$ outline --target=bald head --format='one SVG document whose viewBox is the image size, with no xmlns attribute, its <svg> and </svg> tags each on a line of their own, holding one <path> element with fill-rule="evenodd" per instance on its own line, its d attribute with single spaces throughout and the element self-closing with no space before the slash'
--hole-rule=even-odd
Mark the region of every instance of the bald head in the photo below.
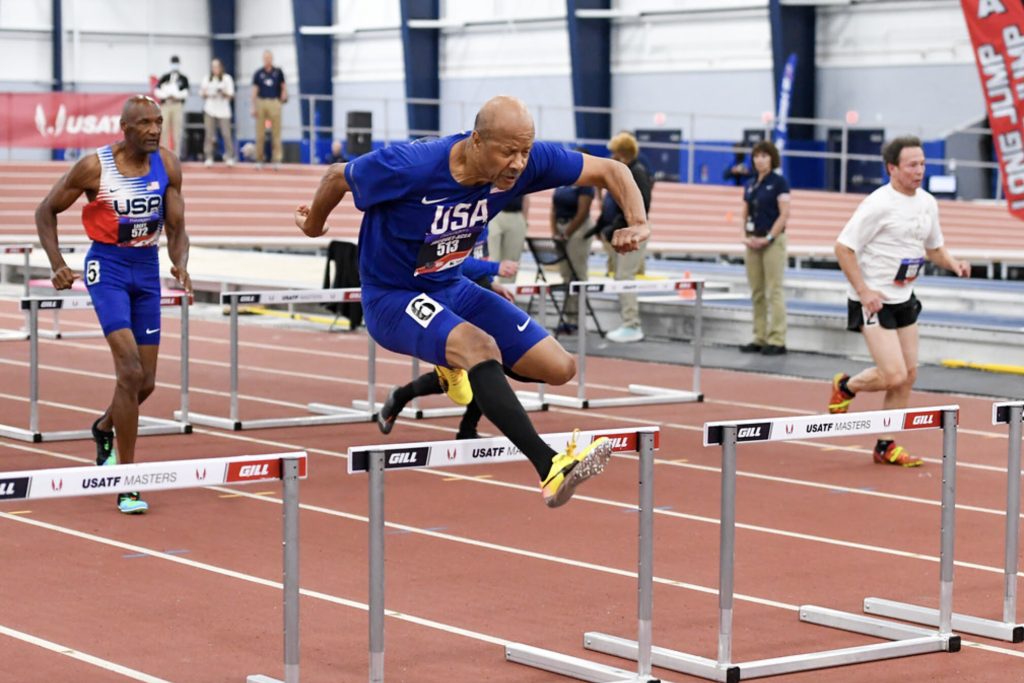
<svg viewBox="0 0 1024 683">
<path fill-rule="evenodd" d="M 123 122 L 131 122 L 140 115 L 155 110 L 159 112 L 160 108 L 158 103 L 152 98 L 148 96 L 139 94 L 128 98 L 125 102 L 122 109 L 121 118 Z"/>
<path fill-rule="evenodd" d="M 509 96 L 496 96 L 487 101 L 478 112 L 474 124 L 474 130 L 481 137 L 485 139 L 507 135 L 516 136 L 527 133 L 532 137 L 534 128 L 532 118 L 525 104 L 520 99 Z"/>
</svg>

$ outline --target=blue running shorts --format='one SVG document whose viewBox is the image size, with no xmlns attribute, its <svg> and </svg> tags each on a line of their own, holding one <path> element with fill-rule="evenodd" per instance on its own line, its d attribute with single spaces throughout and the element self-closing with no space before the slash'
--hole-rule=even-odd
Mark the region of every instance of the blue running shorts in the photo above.
<svg viewBox="0 0 1024 683">
<path fill-rule="evenodd" d="M 94 242 L 86 256 L 84 279 L 105 337 L 120 329 L 130 328 L 138 345 L 156 345 L 160 343 L 161 309 L 161 285 L 159 271 L 159 256 L 157 247 L 124 247 Z"/>
<path fill-rule="evenodd" d="M 456 283 L 445 288 L 427 293 L 408 290 L 385 289 L 364 285 L 362 289 L 362 302 L 368 331 L 377 344 L 391 351 L 412 356 L 437 365 L 448 366 L 445 351 L 448 336 L 454 327 L 462 322 L 469 322 L 493 337 L 502 355 L 502 363 L 510 368 L 531 348 L 548 335 L 547 331 L 523 311 L 492 291 L 484 288 L 463 277 Z"/>
</svg>

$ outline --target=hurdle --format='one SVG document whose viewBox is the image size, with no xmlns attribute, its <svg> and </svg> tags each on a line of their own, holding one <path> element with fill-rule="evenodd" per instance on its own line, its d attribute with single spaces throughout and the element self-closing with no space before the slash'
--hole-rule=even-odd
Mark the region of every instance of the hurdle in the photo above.
<svg viewBox="0 0 1024 683">
<path fill-rule="evenodd" d="M 1021 430 L 1023 402 L 993 403 L 992 424 L 1009 424 L 1009 438 L 1007 478 L 1007 495 L 1004 552 L 1004 587 L 1003 616 L 1002 621 L 952 613 L 952 627 L 955 631 L 1016 643 L 1024 642 L 1024 624 L 1016 621 L 1017 603 L 1017 591 L 1016 587 L 1018 566 L 1021 461 Z M 940 613 L 934 609 L 878 598 L 865 598 L 863 609 L 865 613 L 895 618 L 919 624 L 938 625 Z"/>
<path fill-rule="evenodd" d="M 68 297 L 25 297 L 20 300 L 20 308 L 28 314 L 28 338 L 30 350 L 29 373 L 29 394 L 30 412 L 28 429 L 10 425 L 0 424 L 0 436 L 31 442 L 92 439 L 91 429 L 44 432 L 39 429 L 39 341 L 38 319 L 40 310 L 66 310 L 92 308 L 93 304 L 90 296 L 72 296 Z M 143 436 L 182 433 L 191 433 L 192 429 L 189 419 L 189 346 L 188 339 L 190 295 L 182 294 L 165 294 L 161 296 L 161 307 L 176 306 L 180 308 L 181 323 L 180 348 L 181 379 L 180 384 L 180 410 L 175 411 L 173 420 L 139 415 L 138 435 Z"/>
<path fill-rule="evenodd" d="M 32 287 L 37 287 L 41 285 L 52 287 L 50 280 L 32 280 L 30 257 L 35 248 L 32 244 L 8 245 L 0 246 L 0 254 L 24 254 L 23 269 L 23 296 L 29 298 L 32 294 Z M 50 339 L 75 338 L 88 338 L 103 337 L 102 331 L 98 329 L 81 331 L 61 332 L 59 317 L 59 309 L 54 309 L 53 313 L 54 317 L 52 329 L 38 329 L 39 337 Z M 23 341 L 29 338 L 27 312 L 25 326 L 19 330 L 0 330 L 0 341 Z M 80 252 L 89 250 L 89 245 L 59 246 L 59 252 L 63 254 Z"/>
<path fill-rule="evenodd" d="M 420 397 L 414 397 L 397 416 L 409 419 L 423 419 L 439 417 L 461 416 L 465 411 L 465 406 L 452 406 L 425 408 L 420 406 Z M 547 282 L 523 285 L 509 285 L 505 287 L 516 296 L 535 296 L 539 294 L 541 298 L 538 309 L 538 317 L 542 325 L 546 325 L 547 314 L 544 293 L 551 289 Z M 546 411 L 549 407 L 544 398 L 545 394 L 544 384 L 538 384 L 536 392 L 518 392 L 521 404 L 526 412 Z M 355 400 L 352 405 L 355 409 L 376 412 L 371 401 Z M 419 359 L 412 356 L 411 367 L 411 378 L 415 379 L 420 376 Z M 313 404 L 310 409 L 319 412 L 328 412 L 332 407 L 320 404 Z"/>
<path fill-rule="evenodd" d="M 307 477 L 307 452 L 288 452 L 277 454 L 138 463 L 107 466 L 72 467 L 10 472 L 0 472 L 0 502 L 15 500 L 61 498 L 242 484 L 281 480 L 283 484 L 283 568 L 284 658 L 285 683 L 299 683 L 299 496 L 298 481 Z M 247 683 L 272 683 L 276 680 L 262 675 L 247 677 Z"/>
<path fill-rule="evenodd" d="M 419 468 L 435 468 L 477 464 L 494 464 L 513 461 L 526 461 L 526 457 L 505 438 L 478 439 L 362 446 L 348 448 L 348 474 L 368 473 L 369 509 L 369 683 L 384 683 L 384 595 L 385 591 L 384 562 L 384 473 L 388 470 Z M 640 487 L 639 502 L 640 534 L 639 545 L 638 637 L 650 647 L 653 585 L 653 471 L 654 451 L 658 446 L 658 427 L 579 431 L 577 443 L 589 443 L 602 436 L 612 439 L 613 452 L 640 452 Z M 650 661 L 641 660 L 637 674 L 628 671 L 525 645 L 507 644 L 505 659 L 586 680 L 627 683 L 655 683 L 659 679 L 650 677 Z M 554 433 L 540 436 L 548 445 L 557 450 L 562 450 L 572 433 Z"/>
<path fill-rule="evenodd" d="M 953 406 L 875 411 L 847 414 L 705 423 L 704 446 L 721 445 L 722 454 L 721 512 L 720 527 L 718 652 L 716 660 L 658 647 L 653 648 L 653 665 L 711 680 L 730 683 L 748 679 L 942 651 L 955 652 L 960 651 L 960 636 L 951 634 L 952 605 L 956 452 L 956 435 L 959 406 Z M 732 652 L 735 542 L 736 444 L 823 438 L 939 428 L 943 430 L 943 445 L 939 632 L 812 605 L 801 605 L 799 612 L 800 621 L 883 638 L 892 641 L 739 663 L 733 661 Z M 637 659 L 637 642 L 610 635 L 592 632 L 584 635 L 584 646 L 589 649 L 626 658 Z"/>
<path fill-rule="evenodd" d="M 229 413 L 227 417 L 193 412 L 189 417 L 196 424 L 235 431 L 292 426 L 328 425 L 372 421 L 374 417 L 375 387 L 375 366 L 376 348 L 373 340 L 369 339 L 368 356 L 369 372 L 367 410 L 361 410 L 320 403 L 309 403 L 306 408 L 314 415 L 244 420 L 240 417 L 239 394 L 239 304 L 293 305 L 300 303 L 353 302 L 361 300 L 359 287 L 331 289 L 223 292 L 220 297 L 221 303 L 230 307 L 230 326 L 229 341 L 230 355 L 229 368 L 230 378 Z"/>
<path fill-rule="evenodd" d="M 703 299 L 705 287 L 704 279 L 642 281 L 574 282 L 570 284 L 571 292 L 579 294 L 578 311 L 585 311 L 588 293 L 619 293 L 694 292 L 695 317 L 693 347 L 693 368 L 692 389 L 688 391 L 647 385 L 631 384 L 626 387 L 631 395 L 627 397 L 588 399 L 586 393 L 587 335 L 585 329 L 585 317 L 579 316 L 577 356 L 577 393 L 575 397 L 550 393 L 539 398 L 548 404 L 579 409 L 657 404 L 702 402 L 704 397 L 701 391 L 701 364 Z M 516 392 L 524 399 L 538 398 L 531 392 Z"/>
</svg>

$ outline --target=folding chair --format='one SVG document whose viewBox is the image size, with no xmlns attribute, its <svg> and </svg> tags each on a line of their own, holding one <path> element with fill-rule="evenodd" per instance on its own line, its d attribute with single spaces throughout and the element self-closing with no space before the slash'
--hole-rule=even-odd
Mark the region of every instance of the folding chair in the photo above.
<svg viewBox="0 0 1024 683">
<path fill-rule="evenodd" d="M 323 288 L 348 288 L 361 286 L 358 270 L 358 249 L 356 244 L 344 241 L 332 240 L 328 245 L 323 284 Z M 335 315 L 329 330 L 333 332 L 340 317 L 345 316 L 349 322 L 349 330 L 356 330 L 362 322 L 363 313 L 361 304 L 356 302 L 332 303 L 322 304 Z"/>
<path fill-rule="evenodd" d="M 570 281 L 581 281 L 580 274 L 576 272 L 568 258 L 562 241 L 549 238 L 535 238 L 527 237 L 526 243 L 537 265 L 537 274 L 534 281 L 548 282 L 544 269 L 548 267 L 559 267 L 564 262 L 568 268 L 570 275 Z M 563 329 L 566 322 L 564 310 L 569 291 L 569 282 L 563 282 L 561 286 L 556 286 L 549 288 L 549 295 L 558 315 L 559 328 Z M 586 302 L 587 312 L 594 323 L 598 333 L 603 338 L 605 333 L 598 319 L 588 298 Z M 563 299 L 561 307 L 555 295 L 555 289 L 563 294 Z M 527 310 L 531 311 L 533 296 L 527 304 Z"/>
</svg>

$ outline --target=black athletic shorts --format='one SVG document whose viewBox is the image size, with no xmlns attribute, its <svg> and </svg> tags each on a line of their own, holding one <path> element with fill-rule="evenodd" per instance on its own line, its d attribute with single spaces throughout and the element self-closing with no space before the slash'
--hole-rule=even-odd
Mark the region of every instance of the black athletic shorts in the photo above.
<svg viewBox="0 0 1024 683">
<path fill-rule="evenodd" d="M 913 293 L 907 301 L 897 304 L 883 304 L 882 309 L 876 314 L 869 316 L 867 325 L 878 324 L 885 329 L 897 329 L 907 327 L 916 322 L 922 309 L 921 304 Z M 865 324 L 864 313 L 861 302 L 850 299 L 848 303 L 848 319 L 847 330 L 859 332 Z"/>
</svg>

